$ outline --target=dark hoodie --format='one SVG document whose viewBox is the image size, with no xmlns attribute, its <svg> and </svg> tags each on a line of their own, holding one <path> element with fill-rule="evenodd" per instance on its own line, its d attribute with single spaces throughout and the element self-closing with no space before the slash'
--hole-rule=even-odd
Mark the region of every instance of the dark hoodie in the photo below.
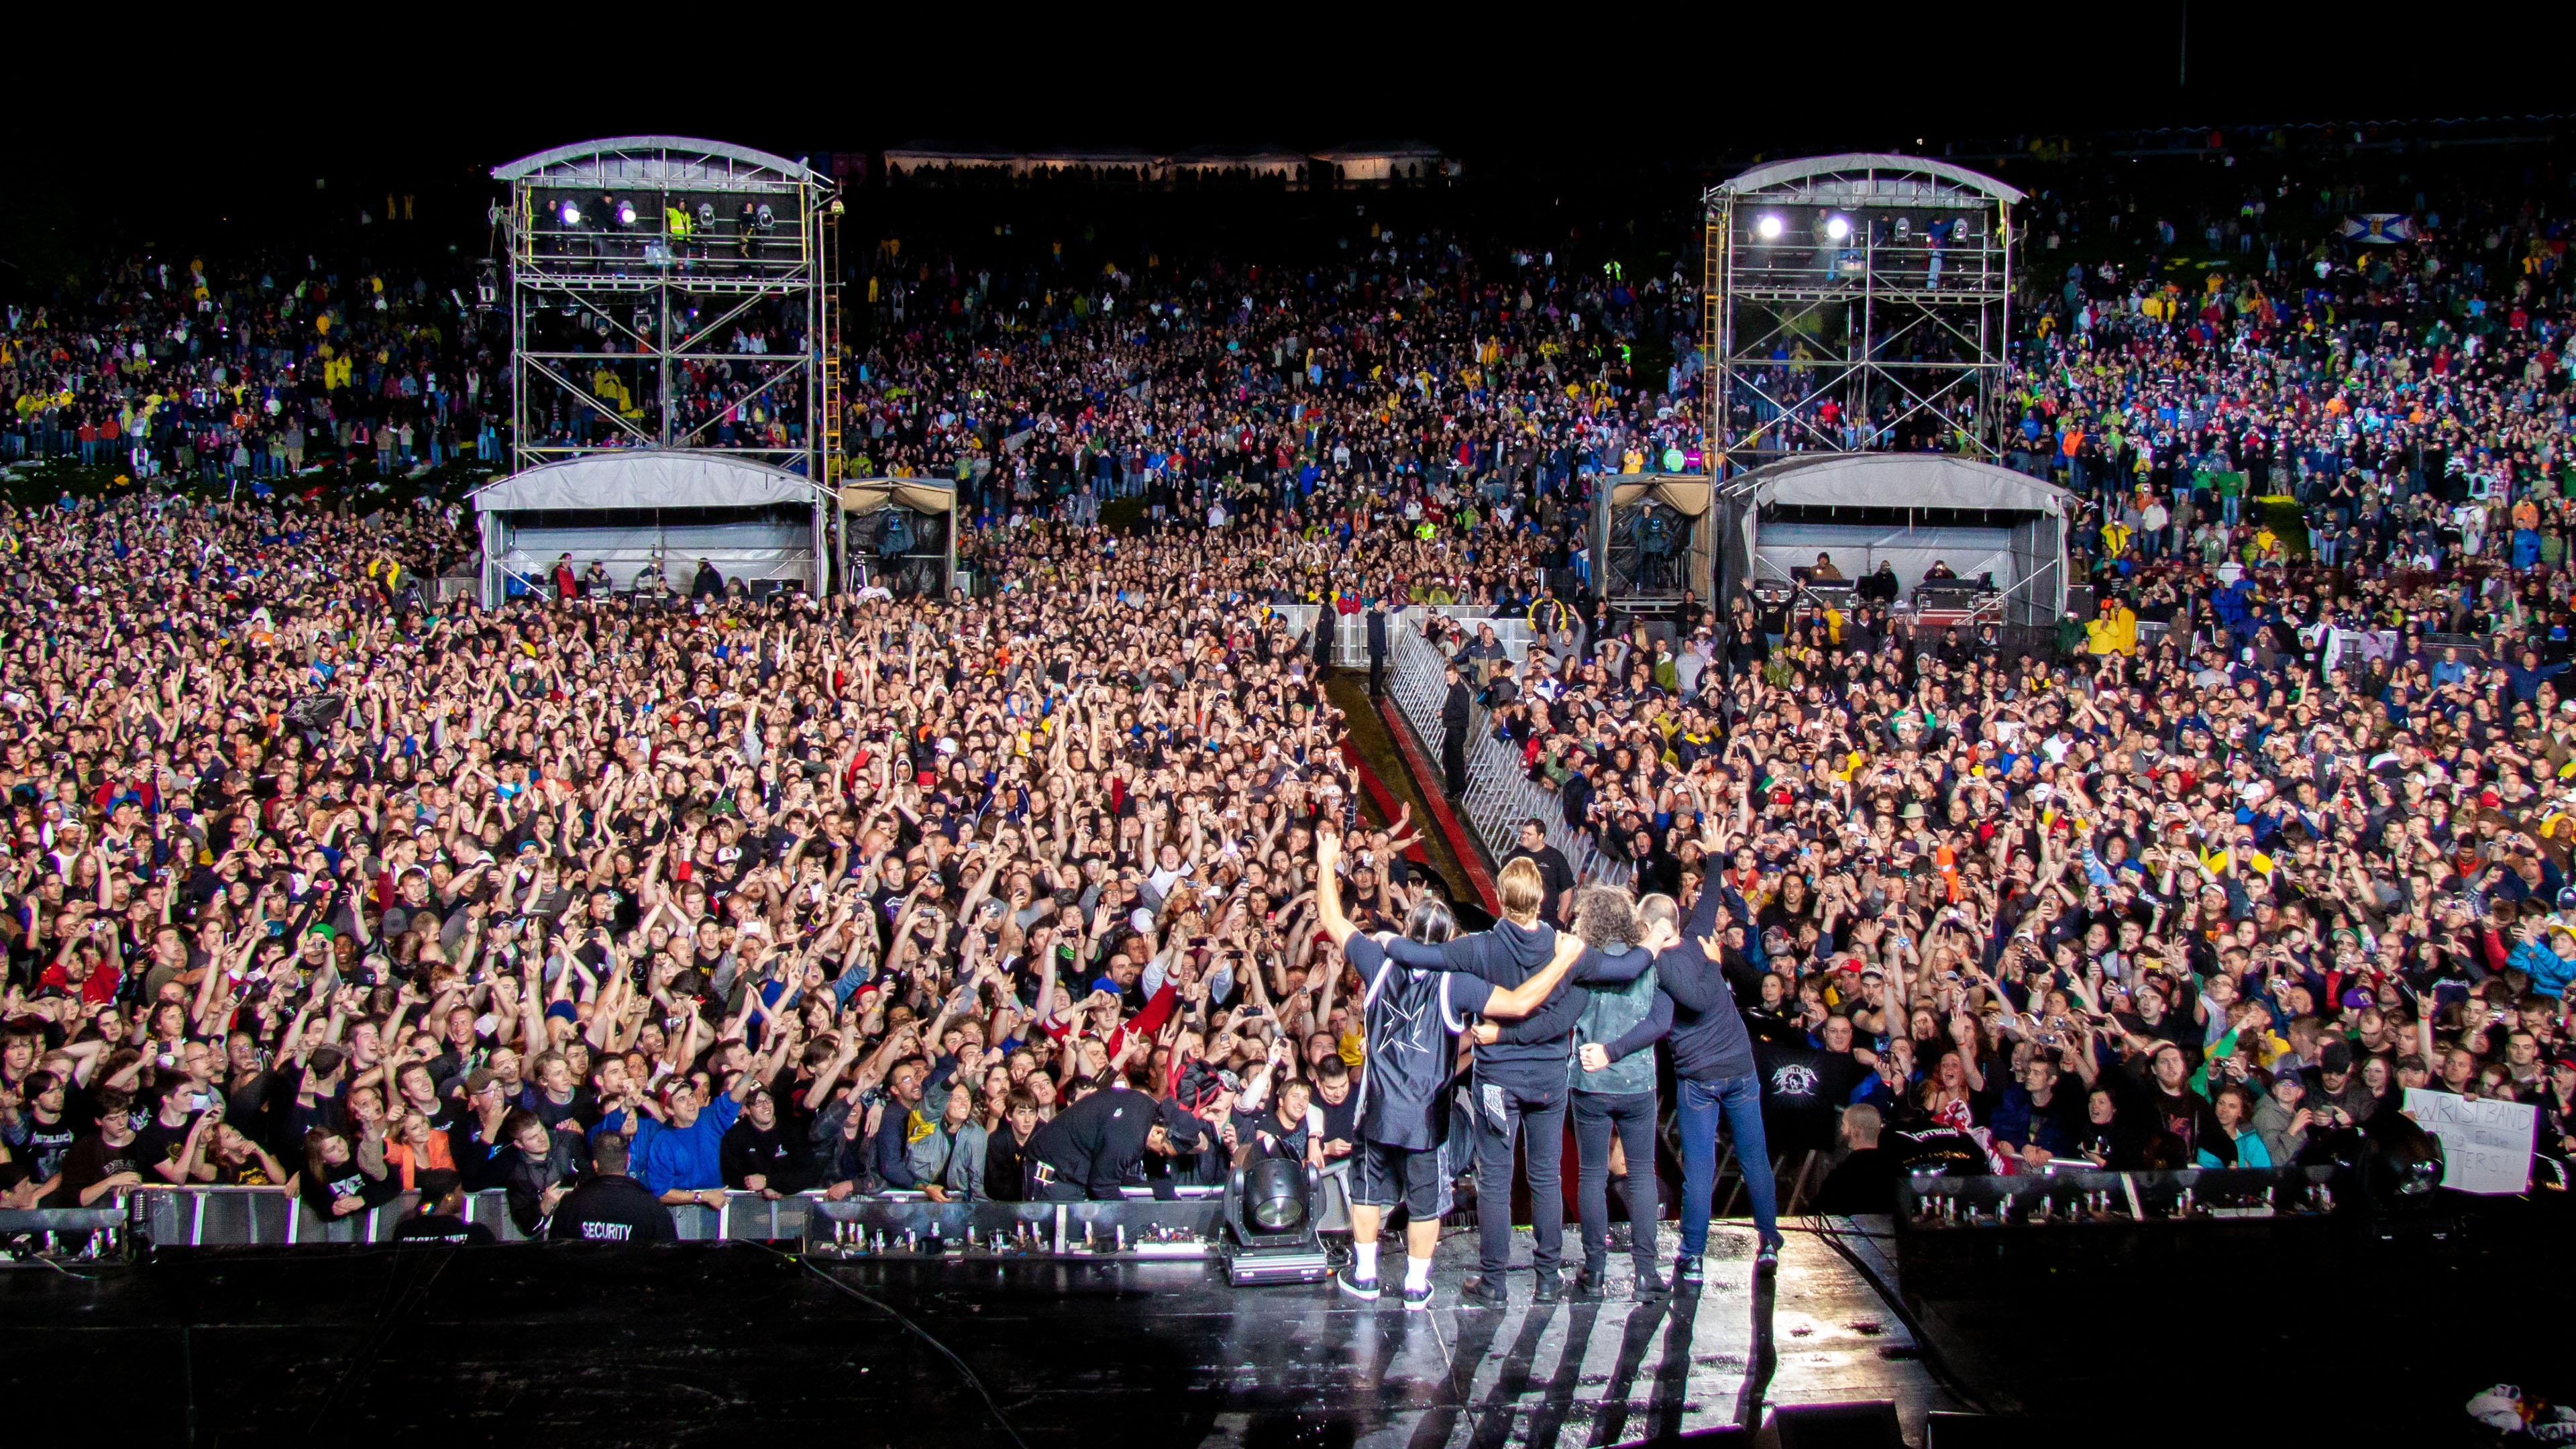
<svg viewBox="0 0 2576 1449">
<path fill-rule="evenodd" d="M 1667 1034 L 1671 1037 L 1674 1069 L 1678 1077 L 1710 1083 L 1755 1072 L 1756 1064 L 1748 1034 L 1723 968 L 1706 957 L 1698 942 L 1713 930 L 1719 893 L 1704 886 L 1683 929 L 1683 940 L 1656 957 L 1657 997 L 1646 1018 L 1604 1049 L 1614 1062 L 1647 1047 Z"/>
<path fill-rule="evenodd" d="M 1649 963 L 1643 951 L 1613 958 L 1588 950 L 1538 1010 L 1517 1021 L 1502 1023 L 1498 1041 L 1473 1049 L 1477 1079 L 1540 1094 L 1564 1092 L 1573 1049 L 1572 1036 L 1589 999 L 1584 984 L 1623 985 L 1637 978 Z M 1505 917 L 1488 930 L 1454 938 L 1439 947 L 1427 946 L 1400 938 L 1389 943 L 1388 956 L 1402 965 L 1477 975 L 1497 988 L 1515 988 L 1546 967 L 1557 949 L 1557 931 L 1544 923 L 1524 928 Z"/>
</svg>

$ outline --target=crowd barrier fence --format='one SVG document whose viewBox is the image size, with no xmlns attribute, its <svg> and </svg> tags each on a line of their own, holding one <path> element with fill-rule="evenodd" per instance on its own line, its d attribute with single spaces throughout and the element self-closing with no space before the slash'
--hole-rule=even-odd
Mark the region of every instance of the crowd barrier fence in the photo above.
<svg viewBox="0 0 2576 1449">
<path fill-rule="evenodd" d="M 396 1226 L 417 1207 L 417 1194 L 404 1193 L 379 1206 L 336 1218 L 321 1217 L 283 1188 L 206 1186 L 136 1190 L 115 1207 L 0 1212 L 0 1240 L 51 1233 L 53 1246 L 78 1249 L 94 1235 L 141 1247 L 287 1247 L 330 1244 L 355 1245 L 392 1241 Z M 791 1241 L 807 1239 L 817 1216 L 925 1234 L 936 1223 L 950 1236 L 961 1236 L 966 1226 L 1054 1219 L 1057 1203 L 933 1202 L 920 1193 L 899 1191 L 832 1200 L 819 1191 L 773 1197 L 753 1192 L 728 1192 L 723 1209 L 696 1203 L 669 1208 L 680 1241 Z M 1068 1204 L 1077 1233 L 1084 1222 L 1097 1221 L 1101 1236 L 1122 1225 L 1131 1232 L 1169 1220 L 1195 1223 L 1214 1211 L 1223 1189 L 1208 1185 L 1185 1185 L 1171 1201 L 1156 1202 L 1147 1188 L 1129 1188 L 1124 1201 Z M 509 1211 L 506 1192 L 491 1190 L 466 1194 L 463 1216 L 505 1242 L 526 1241 Z M 1321 1231 L 1348 1229 L 1347 1195 L 1339 1174 L 1327 1172 L 1316 1214 Z"/>
<path fill-rule="evenodd" d="M 1898 1183 L 1895 1220 L 1901 1231 L 1942 1231 L 1963 1228 L 2077 1227 L 2102 1224 L 2328 1216 L 2352 1201 L 2350 1169 L 2331 1164 L 2260 1168 L 2211 1168 L 2141 1171 L 2057 1167 L 2012 1175 L 1908 1177 Z"/>
<path fill-rule="evenodd" d="M 1482 710 L 1471 712 L 1465 758 L 1468 785 L 1460 801 L 1460 815 L 1493 857 L 1499 860 L 1516 847 L 1520 827 L 1532 818 L 1540 821 L 1550 843 L 1562 853 L 1579 881 L 1624 882 L 1632 872 L 1626 862 L 1610 859 L 1589 835 L 1566 824 L 1560 797 L 1531 780 L 1518 752 L 1492 737 L 1482 726 Z M 1414 627 L 1390 631 L 1389 688 L 1404 719 L 1427 754 L 1437 761 L 1447 738 L 1441 715 L 1447 694 L 1443 670 L 1448 658 Z M 1425 788 L 1440 788 L 1444 781 L 1425 781 Z"/>
</svg>

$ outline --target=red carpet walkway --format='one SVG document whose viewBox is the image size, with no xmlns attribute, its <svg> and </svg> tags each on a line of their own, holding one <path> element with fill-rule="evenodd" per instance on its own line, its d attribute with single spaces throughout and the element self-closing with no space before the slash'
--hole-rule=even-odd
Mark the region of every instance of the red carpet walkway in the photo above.
<svg viewBox="0 0 2576 1449">
<path fill-rule="evenodd" d="M 1432 823 L 1443 833 L 1486 911 L 1499 915 L 1501 907 L 1494 878 L 1480 847 L 1459 818 L 1441 788 L 1444 782 L 1441 772 L 1426 756 L 1391 698 L 1376 701 L 1377 711 L 1402 755 L 1431 813 Z"/>
</svg>

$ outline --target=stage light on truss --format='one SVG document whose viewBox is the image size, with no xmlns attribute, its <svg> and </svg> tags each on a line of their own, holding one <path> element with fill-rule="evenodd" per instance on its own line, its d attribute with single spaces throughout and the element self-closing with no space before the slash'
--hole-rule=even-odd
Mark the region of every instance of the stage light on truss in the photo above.
<svg viewBox="0 0 2576 1449">
<path fill-rule="evenodd" d="M 1776 241 L 1783 235 L 1784 223 L 1777 214 L 1764 214 L 1758 218 L 1755 227 L 1756 234 L 1763 241 Z"/>
<path fill-rule="evenodd" d="M 618 199 L 615 209 L 615 216 L 619 226 L 633 226 L 637 218 L 637 211 L 632 199 Z"/>
<path fill-rule="evenodd" d="M 1847 239 L 1851 231 L 1851 224 L 1847 217 L 1837 214 L 1829 217 L 1824 225 L 1828 239 L 1838 243 Z"/>
<path fill-rule="evenodd" d="M 568 228 L 578 226 L 583 218 L 577 201 L 567 197 L 561 204 L 558 214 L 563 225 Z"/>
</svg>

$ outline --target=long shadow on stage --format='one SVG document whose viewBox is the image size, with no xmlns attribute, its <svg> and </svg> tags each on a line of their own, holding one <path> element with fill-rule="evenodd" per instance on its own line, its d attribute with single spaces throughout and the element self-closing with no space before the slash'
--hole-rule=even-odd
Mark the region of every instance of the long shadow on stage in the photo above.
<svg viewBox="0 0 2576 1449">
<path fill-rule="evenodd" d="M 1434 1312 L 1352 1302 L 1325 1285 L 1234 1290 L 1203 1264 L 805 1264 L 752 1245 L 687 1245 L 640 1251 L 577 1246 L 170 1253 L 138 1267 L 89 1266 L 80 1280 L 41 1267 L 0 1270 L 0 1379 L 25 1438 L 112 1425 L 132 1442 L 213 1445 L 372 1438 L 671 1444 L 768 1441 L 809 1431 L 863 1444 L 1402 1445 L 1601 1444 L 1736 1422 L 1755 1359 L 1747 1265 L 1713 1257 L 1709 1290 L 1691 1299 L 1632 1301 L 1621 1274 L 1608 1301 L 1531 1305 L 1528 1274 L 1516 1273 L 1508 1309 L 1460 1311 L 1454 1289 L 1473 1256 L 1472 1238 L 1443 1244 Z"/>
</svg>

